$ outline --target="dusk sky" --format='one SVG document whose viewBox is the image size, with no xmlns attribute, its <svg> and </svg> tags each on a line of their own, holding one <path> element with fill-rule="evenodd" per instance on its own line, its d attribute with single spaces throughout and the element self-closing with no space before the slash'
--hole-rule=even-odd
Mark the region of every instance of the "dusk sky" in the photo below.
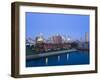
<svg viewBox="0 0 100 80">
<path fill-rule="evenodd" d="M 85 35 L 85 32 L 88 32 L 89 34 L 89 15 L 83 15 L 67 14 L 57 14 L 51 13 L 53 14 L 49 13 L 37 13 L 27 12 L 26 15 L 26 38 L 30 38 L 28 37 L 34 38 L 38 35 L 40 34 L 38 33 L 43 33 L 43 35 L 46 39 L 47 38 L 56 34 L 64 35 L 69 36 L 73 39 L 75 40 L 79 40 L 82 36 L 84 39 Z"/>
</svg>

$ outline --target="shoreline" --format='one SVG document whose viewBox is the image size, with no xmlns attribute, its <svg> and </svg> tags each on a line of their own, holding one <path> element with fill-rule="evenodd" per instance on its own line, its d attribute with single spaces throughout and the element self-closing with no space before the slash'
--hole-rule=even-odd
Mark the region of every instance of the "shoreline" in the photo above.
<svg viewBox="0 0 100 80">
<path fill-rule="evenodd" d="M 50 52 L 42 53 L 30 55 L 27 55 L 26 57 L 27 61 L 29 59 L 35 59 L 43 57 L 51 56 L 61 54 L 65 54 L 63 53 L 70 52 L 77 51 L 77 49 L 71 49 L 67 50 L 59 51 Z"/>
</svg>

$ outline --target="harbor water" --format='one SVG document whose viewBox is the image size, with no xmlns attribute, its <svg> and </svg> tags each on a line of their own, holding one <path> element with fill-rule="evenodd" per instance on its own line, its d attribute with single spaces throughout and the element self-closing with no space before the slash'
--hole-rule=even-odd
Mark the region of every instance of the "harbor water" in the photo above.
<svg viewBox="0 0 100 80">
<path fill-rule="evenodd" d="M 26 67 L 36 67 L 51 66 L 55 66 L 70 65 L 80 65 L 89 64 L 90 63 L 89 52 L 87 51 L 74 51 L 72 52 L 67 52 L 62 54 L 54 55 L 46 57 L 39 58 L 35 59 L 32 59 L 26 60 Z"/>
</svg>

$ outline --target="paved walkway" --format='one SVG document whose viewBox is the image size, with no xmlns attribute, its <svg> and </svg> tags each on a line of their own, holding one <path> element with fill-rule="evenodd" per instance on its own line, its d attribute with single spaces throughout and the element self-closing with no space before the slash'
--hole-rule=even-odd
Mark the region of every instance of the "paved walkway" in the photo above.
<svg viewBox="0 0 100 80">
<path fill-rule="evenodd" d="M 29 55 L 26 56 L 26 59 L 36 59 L 37 58 L 50 56 L 61 54 L 68 52 L 77 51 L 76 49 L 71 49 L 69 50 L 57 51 L 53 52 L 41 53 L 37 54 Z"/>
</svg>

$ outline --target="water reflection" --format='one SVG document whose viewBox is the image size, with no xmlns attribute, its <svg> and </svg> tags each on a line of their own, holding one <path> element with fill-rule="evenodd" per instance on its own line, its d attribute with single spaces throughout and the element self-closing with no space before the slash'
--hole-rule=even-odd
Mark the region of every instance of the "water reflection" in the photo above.
<svg viewBox="0 0 100 80">
<path fill-rule="evenodd" d="M 65 53 L 57 55 L 50 56 L 36 59 L 26 60 L 26 67 L 34 67 L 39 66 L 37 67 L 42 66 L 52 66 L 65 65 L 72 65 L 85 64 L 89 64 L 89 52 L 83 51 L 74 51 L 76 52 Z"/>
</svg>

